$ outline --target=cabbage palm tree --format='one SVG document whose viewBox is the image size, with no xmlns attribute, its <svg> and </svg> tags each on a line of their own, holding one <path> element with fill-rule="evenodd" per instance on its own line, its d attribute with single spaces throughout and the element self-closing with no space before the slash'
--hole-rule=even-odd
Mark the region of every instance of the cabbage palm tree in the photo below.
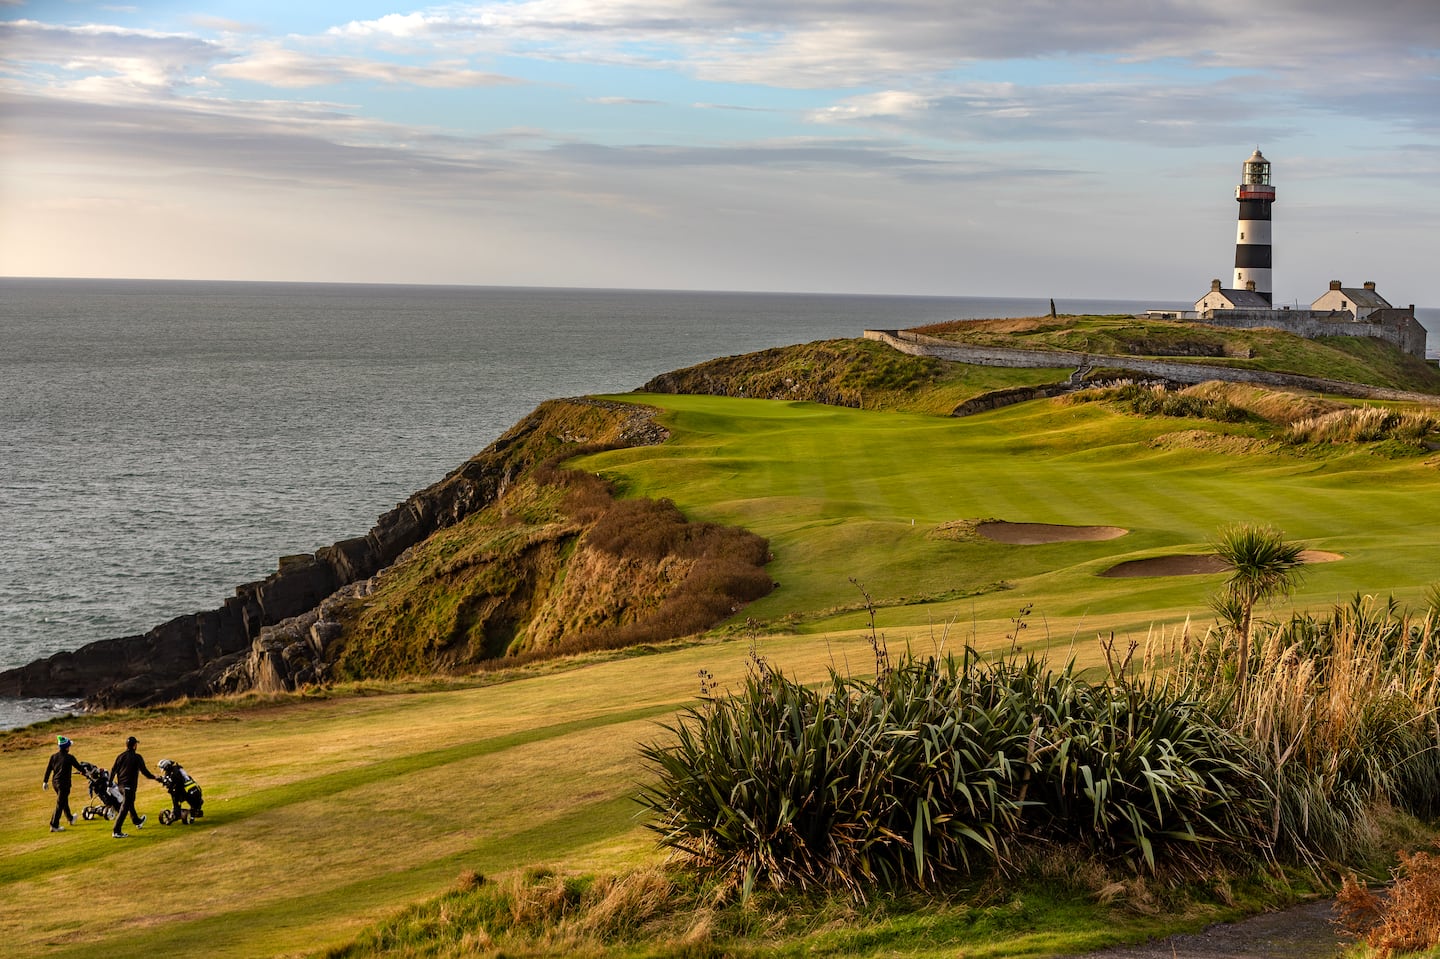
<svg viewBox="0 0 1440 959">
<path fill-rule="evenodd" d="M 1271 527 L 1238 524 L 1221 529 L 1212 547 L 1231 572 L 1212 606 L 1235 626 L 1238 636 L 1238 685 L 1243 697 L 1248 676 L 1251 630 L 1255 605 L 1278 596 L 1289 596 L 1301 578 L 1303 544 L 1285 542 L 1282 532 Z"/>
</svg>

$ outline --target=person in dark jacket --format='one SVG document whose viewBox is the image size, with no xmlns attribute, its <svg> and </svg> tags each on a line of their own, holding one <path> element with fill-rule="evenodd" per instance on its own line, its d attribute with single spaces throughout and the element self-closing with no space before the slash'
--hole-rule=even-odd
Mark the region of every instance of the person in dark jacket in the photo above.
<svg viewBox="0 0 1440 959">
<path fill-rule="evenodd" d="M 50 758 L 42 782 L 42 789 L 48 788 L 53 781 L 56 797 L 56 805 L 50 824 L 51 833 L 63 831 L 64 827 L 60 823 L 62 815 L 73 825 L 75 818 L 69 807 L 68 800 L 71 787 L 71 769 L 80 770 L 79 762 L 69 751 L 72 741 L 64 736 L 57 736 L 58 749 Z"/>
<path fill-rule="evenodd" d="M 116 818 L 112 835 L 116 838 L 128 838 L 122 830 L 127 812 L 137 828 L 141 828 L 148 817 L 143 815 L 137 815 L 135 809 L 135 793 L 138 786 L 138 777 L 143 775 L 153 781 L 158 778 L 148 770 L 143 758 L 137 751 L 138 741 L 135 736 L 126 739 L 126 750 L 118 755 L 112 767 L 111 774 L 112 778 L 122 789 L 124 796 L 121 808 Z"/>
</svg>

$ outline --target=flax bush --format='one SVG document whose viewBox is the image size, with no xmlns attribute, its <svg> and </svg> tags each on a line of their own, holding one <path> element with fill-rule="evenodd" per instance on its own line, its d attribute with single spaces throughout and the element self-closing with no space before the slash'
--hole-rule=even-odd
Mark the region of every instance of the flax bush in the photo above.
<svg viewBox="0 0 1440 959">
<path fill-rule="evenodd" d="M 1242 688 L 1236 681 L 1231 645 L 1233 630 L 1220 629 L 1175 656 L 1177 681 L 1206 693 L 1205 707 L 1236 736 L 1252 744 L 1251 761 L 1271 785 L 1271 835 L 1281 855 L 1303 861 L 1346 858 L 1366 842 L 1371 811 L 1379 802 L 1426 818 L 1440 812 L 1440 626 L 1434 609 L 1408 613 L 1393 603 L 1359 596 L 1324 615 L 1295 614 L 1288 622 L 1265 624 L 1249 650 L 1250 681 Z"/>
<path fill-rule="evenodd" d="M 1015 844 L 1079 842 L 1101 857 L 1127 861 L 1139 869 L 1197 869 L 1216 860 L 1267 848 L 1266 784 L 1246 765 L 1242 744 L 1211 720 L 1188 692 L 1158 681 L 1091 683 L 1077 676 L 1072 663 L 1055 672 L 1043 659 L 1011 657 L 991 663 L 969 648 L 958 658 L 904 658 L 892 666 L 882 658 L 876 679 L 854 679 L 833 672 L 820 689 L 809 689 L 754 660 L 742 690 L 689 709 L 668 729 L 672 740 L 642 747 L 657 780 L 642 792 L 660 842 L 747 892 L 755 885 L 844 887 L 861 898 L 870 886 L 922 886 L 980 868 L 1007 867 Z"/>
</svg>

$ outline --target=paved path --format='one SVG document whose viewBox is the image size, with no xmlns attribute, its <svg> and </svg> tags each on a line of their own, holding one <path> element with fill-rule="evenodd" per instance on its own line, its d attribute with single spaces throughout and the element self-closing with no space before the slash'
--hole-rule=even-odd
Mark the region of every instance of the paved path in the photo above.
<svg viewBox="0 0 1440 959">
<path fill-rule="evenodd" d="M 1237 923 L 1215 925 L 1199 933 L 1173 936 L 1139 946 L 1114 948 L 1072 957 L 1068 959 L 1246 959 L 1251 956 L 1269 959 L 1332 959 L 1339 956 L 1343 942 L 1331 920 L 1335 916 L 1329 899 L 1262 915 Z"/>
</svg>

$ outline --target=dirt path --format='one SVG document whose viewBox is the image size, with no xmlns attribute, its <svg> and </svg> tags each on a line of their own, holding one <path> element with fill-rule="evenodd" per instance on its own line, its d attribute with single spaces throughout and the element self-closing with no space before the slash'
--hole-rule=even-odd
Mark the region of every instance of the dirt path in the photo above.
<svg viewBox="0 0 1440 959">
<path fill-rule="evenodd" d="M 1139 946 L 1115 948 L 1071 957 L 1067 959 L 1241 959 L 1245 957 L 1264 957 L 1268 959 L 1332 959 L 1340 954 L 1343 943 L 1331 921 L 1334 915 L 1329 899 L 1257 916 L 1239 923 L 1215 925 L 1199 933 L 1173 936 Z"/>
</svg>

